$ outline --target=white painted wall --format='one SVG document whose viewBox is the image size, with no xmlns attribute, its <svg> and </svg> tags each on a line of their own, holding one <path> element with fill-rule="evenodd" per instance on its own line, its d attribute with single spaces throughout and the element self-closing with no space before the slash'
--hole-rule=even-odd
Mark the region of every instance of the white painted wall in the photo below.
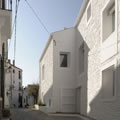
<svg viewBox="0 0 120 120">
<path fill-rule="evenodd" d="M 40 71 L 40 86 L 41 96 L 43 96 L 43 99 L 45 103 L 46 103 L 48 107 L 50 112 L 76 112 L 76 67 L 75 69 L 76 65 L 76 41 L 81 41 L 82 39 L 79 33 L 76 29 L 72 28 L 71 28 L 69 29 L 68 29 L 56 32 L 52 34 L 52 36 L 51 41 L 46 50 L 42 56 L 42 58 L 40 62 L 40 67 L 41 69 L 44 64 L 45 68 L 45 78 L 46 79 L 42 80 L 42 74 Z M 69 66 L 66 68 L 64 68 L 60 67 L 60 53 L 62 52 L 69 53 Z M 49 102 L 51 101 L 51 106 L 49 106 Z"/>
<path fill-rule="evenodd" d="M 48 107 L 49 105 L 49 100 L 51 99 L 52 102 L 53 94 L 53 41 L 51 40 L 52 41 L 48 44 L 50 45 L 48 46 L 46 51 L 41 61 L 40 62 L 40 82 L 41 96 L 40 94 L 41 98 L 39 100 L 41 99 Z M 44 80 L 42 80 L 42 67 L 44 64 L 44 74 L 45 72 L 44 76 Z"/>
<path fill-rule="evenodd" d="M 64 102 L 66 104 L 64 97 L 67 95 L 71 98 L 74 90 L 80 88 L 80 98 L 79 109 L 77 105 L 77 107 L 80 111 L 81 114 L 86 115 L 99 120 L 111 120 L 120 118 L 119 106 L 120 102 L 120 87 L 119 89 L 120 84 L 119 80 L 120 76 L 120 43 L 119 45 L 120 37 L 119 33 L 120 31 L 120 25 L 119 21 L 120 17 L 120 0 L 115 0 L 115 5 L 116 15 L 115 22 L 116 20 L 115 27 L 115 31 L 103 42 L 103 31 L 102 16 L 103 18 L 102 12 L 109 3 L 113 2 L 113 0 L 106 0 L 102 1 L 90 0 L 91 4 L 91 17 L 88 23 L 87 20 L 87 14 L 86 10 L 82 6 L 83 12 L 80 16 L 81 20 L 76 24 L 78 31 L 74 29 L 69 29 L 62 31 L 57 32 L 52 34 L 52 39 L 46 50 L 42 56 L 43 58 L 41 59 L 40 66 L 47 63 L 50 64 L 46 68 L 51 69 L 52 67 L 52 71 L 48 73 L 46 70 L 46 78 L 44 82 L 40 81 L 41 83 L 41 94 L 45 98 L 46 93 L 43 91 L 48 91 L 53 83 L 51 93 L 47 95 L 52 97 L 47 97 L 47 101 L 52 98 L 52 108 L 54 112 L 68 112 L 75 111 L 75 109 L 69 106 L 63 105 Z M 115 81 L 114 85 L 115 89 L 115 96 L 111 99 L 104 100 L 102 96 L 102 71 L 111 65 L 115 65 Z M 59 68 L 59 52 L 69 52 L 71 53 L 70 57 L 71 59 L 69 68 Z M 79 75 L 79 48 L 83 41 L 85 45 L 84 72 Z M 71 103 L 74 104 L 74 100 L 72 98 Z M 43 57 L 46 55 L 47 53 L 47 57 Z M 85 4 L 87 0 L 85 0 Z M 70 100 L 66 102 L 70 102 Z M 52 77 L 49 76 L 52 75 Z M 54 42 L 54 47 L 53 45 Z"/>
<path fill-rule="evenodd" d="M 120 74 L 119 67 L 118 68 L 120 56 L 118 50 L 118 42 L 120 38 L 118 29 L 120 29 L 119 24 L 120 26 L 119 21 L 120 17 L 119 10 L 120 3 L 119 0 L 115 0 L 116 20 L 115 28 L 115 32 L 113 33 L 103 42 L 102 35 L 102 12 L 108 3 L 114 1 L 112 0 L 107 0 L 101 1 L 91 0 L 91 4 L 92 12 L 91 20 L 87 24 L 87 15 L 86 10 L 84 11 L 80 21 L 77 27 L 81 34 L 89 50 L 88 52 L 88 56 L 86 56 L 86 60 L 88 60 L 86 70 L 86 74 L 81 75 L 80 74 L 81 78 L 77 78 L 81 81 L 82 79 L 87 82 L 86 83 L 85 91 L 84 92 L 86 96 L 86 102 L 82 101 L 82 105 L 85 104 L 86 110 L 87 111 L 84 111 L 82 106 L 81 110 L 81 114 L 87 115 L 98 120 L 107 120 L 120 119 L 120 114 L 119 110 L 120 98 L 119 96 L 120 94 L 118 90 L 120 84 L 119 79 L 120 76 L 117 74 Z M 102 71 L 105 66 L 109 67 L 112 65 L 116 66 L 115 67 L 115 81 L 114 85 L 115 89 L 115 96 L 111 99 L 104 100 L 102 97 Z"/>
</svg>

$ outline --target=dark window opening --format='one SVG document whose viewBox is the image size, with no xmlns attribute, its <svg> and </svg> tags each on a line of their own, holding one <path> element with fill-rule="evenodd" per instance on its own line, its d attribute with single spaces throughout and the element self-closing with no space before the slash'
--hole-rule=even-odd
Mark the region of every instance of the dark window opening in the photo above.
<svg viewBox="0 0 120 120">
<path fill-rule="evenodd" d="M 68 55 L 66 54 L 60 54 L 60 67 L 68 67 Z"/>
</svg>

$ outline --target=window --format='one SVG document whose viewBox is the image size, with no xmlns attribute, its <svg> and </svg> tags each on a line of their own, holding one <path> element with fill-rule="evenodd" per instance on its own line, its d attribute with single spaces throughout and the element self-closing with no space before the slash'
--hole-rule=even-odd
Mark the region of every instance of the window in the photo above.
<svg viewBox="0 0 120 120">
<path fill-rule="evenodd" d="M 21 82 L 19 82 L 19 90 L 21 90 Z"/>
<path fill-rule="evenodd" d="M 21 71 L 18 72 L 19 79 L 21 79 Z"/>
<path fill-rule="evenodd" d="M 15 73 L 15 70 L 13 68 L 13 73 Z"/>
<path fill-rule="evenodd" d="M 79 49 L 79 53 L 78 51 L 79 55 L 79 74 L 83 73 L 84 71 L 84 44 L 83 42 Z"/>
<path fill-rule="evenodd" d="M 114 66 L 115 65 L 111 66 L 108 68 L 102 71 L 102 91 L 103 95 L 102 93 L 103 97 L 103 98 L 108 99 L 109 99 L 115 96 L 115 83 L 114 85 L 115 81 L 115 75 Z"/>
<path fill-rule="evenodd" d="M 69 53 L 60 53 L 60 67 L 69 67 Z"/>
<path fill-rule="evenodd" d="M 42 80 L 44 80 L 45 76 L 45 66 L 43 64 L 42 69 Z"/>
<path fill-rule="evenodd" d="M 91 16 L 91 2 L 88 6 L 87 11 L 87 22 L 88 22 Z"/>
<path fill-rule="evenodd" d="M 105 9 L 103 11 L 103 16 L 102 14 L 103 18 L 103 19 L 102 23 L 103 21 L 102 25 L 103 33 L 102 39 L 103 37 L 103 43 L 115 30 L 115 2 L 111 2 L 113 3 L 109 3 Z"/>
</svg>

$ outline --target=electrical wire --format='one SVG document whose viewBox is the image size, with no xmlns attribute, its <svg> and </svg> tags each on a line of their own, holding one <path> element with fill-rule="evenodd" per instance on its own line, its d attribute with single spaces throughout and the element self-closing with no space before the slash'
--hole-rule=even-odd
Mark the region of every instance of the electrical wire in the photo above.
<svg viewBox="0 0 120 120">
<path fill-rule="evenodd" d="M 29 7 L 38 20 L 43 27 L 46 31 L 49 35 L 50 34 L 48 30 L 40 18 L 32 7 L 28 2 L 29 1 L 25 0 L 26 3 Z"/>
<path fill-rule="evenodd" d="M 16 6 L 15 19 L 15 30 L 14 43 L 14 61 L 16 57 L 16 39 L 17 27 L 17 8 L 18 8 L 17 4 L 17 0 L 16 1 Z"/>
<path fill-rule="evenodd" d="M 14 21 L 12 26 L 11 37 L 11 38 L 9 42 L 8 51 L 8 53 L 10 48 L 11 42 L 11 41 L 13 33 L 15 26 L 15 19 L 16 15 L 15 14 Z M 17 11 L 18 12 L 20 0 L 18 0 Z"/>
</svg>

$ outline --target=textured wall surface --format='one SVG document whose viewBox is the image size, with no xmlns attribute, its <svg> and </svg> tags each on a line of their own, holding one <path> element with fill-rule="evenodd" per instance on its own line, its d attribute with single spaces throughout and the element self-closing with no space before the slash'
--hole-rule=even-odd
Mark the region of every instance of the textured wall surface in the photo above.
<svg viewBox="0 0 120 120">
<path fill-rule="evenodd" d="M 102 34 L 102 10 L 107 3 L 113 0 L 91 0 L 92 15 L 90 19 L 89 23 L 87 23 L 87 14 L 85 10 L 84 13 L 80 22 L 78 26 L 78 30 L 79 30 L 89 50 L 88 55 L 88 60 L 87 67 L 88 65 L 87 74 L 87 115 L 98 120 L 116 120 L 120 119 L 120 99 L 119 94 L 120 96 L 120 90 L 118 86 L 120 85 L 120 81 L 119 83 L 120 78 L 119 73 L 120 75 L 119 65 L 118 67 L 119 54 L 118 52 L 110 57 L 103 61 L 103 59 L 105 58 L 101 57 L 102 46 L 101 42 L 102 38 L 101 34 Z M 115 81 L 114 85 L 115 89 L 115 97 L 106 100 L 102 98 L 102 78 L 101 69 L 105 68 L 105 66 L 109 66 L 108 67 L 112 65 L 111 63 L 113 63 L 114 66 L 115 64 Z M 119 0 L 115 0 L 116 6 L 115 5 L 116 13 L 116 26 L 115 33 L 117 37 L 117 41 L 116 46 L 118 45 L 118 47 L 117 51 L 120 50 L 119 42 L 120 36 L 118 33 L 120 32 L 120 25 L 119 21 L 120 17 L 120 2 Z M 108 54 L 110 54 L 105 51 L 104 51 L 106 55 Z M 109 82 L 108 85 L 109 87 Z"/>
<path fill-rule="evenodd" d="M 53 99 L 52 98 L 52 92 L 53 78 L 53 42 L 52 39 L 42 59 L 40 62 L 40 84 L 41 94 L 42 100 L 44 97 L 44 100 L 43 100 L 45 103 L 46 104 L 49 106 L 49 100 Z M 44 64 L 44 81 L 42 78 L 42 68 Z"/>
</svg>

